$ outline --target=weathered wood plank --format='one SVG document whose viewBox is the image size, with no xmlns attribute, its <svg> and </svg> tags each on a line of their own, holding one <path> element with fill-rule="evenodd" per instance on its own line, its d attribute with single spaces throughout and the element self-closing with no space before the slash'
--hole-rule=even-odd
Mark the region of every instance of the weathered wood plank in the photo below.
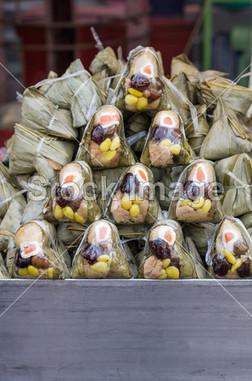
<svg viewBox="0 0 252 381">
<path fill-rule="evenodd" d="M 236 381 L 251 381 L 252 367 L 252 318 L 213 280 L 183 280 L 166 282 L 138 280 L 67 280 L 50 282 L 46 281 L 38 281 L 0 318 L 0 330 L 1 344 L 0 349 L 1 375 L 0 379 L 5 381 L 38 380 L 104 381 L 108 380 L 133 381 L 215 381 L 223 380 Z M 0 314 L 30 285 L 30 281 L 9 280 L 0 282 Z M 222 281 L 221 284 L 252 314 L 252 284 L 250 280 L 242 281 Z"/>
</svg>

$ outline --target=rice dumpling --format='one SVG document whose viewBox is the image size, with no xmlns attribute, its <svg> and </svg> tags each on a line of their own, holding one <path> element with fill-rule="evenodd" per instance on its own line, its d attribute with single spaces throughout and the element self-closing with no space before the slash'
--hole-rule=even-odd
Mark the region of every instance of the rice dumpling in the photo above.
<svg viewBox="0 0 252 381">
<path fill-rule="evenodd" d="M 122 115 L 118 109 L 113 106 L 103 106 L 96 111 L 85 130 L 76 158 L 78 160 L 85 160 L 91 167 L 100 169 L 104 167 L 110 168 L 126 166 L 134 164 L 135 162 L 134 156 L 125 138 Z"/>
<path fill-rule="evenodd" d="M 197 276 L 193 260 L 184 247 L 183 236 L 181 228 L 178 222 L 170 220 L 164 220 L 156 223 L 150 230 L 147 236 L 147 238 L 143 256 L 139 269 L 139 277 L 149 279 L 162 279 L 196 278 Z"/>
<path fill-rule="evenodd" d="M 116 226 L 109 222 L 104 220 L 99 220 L 90 225 L 85 234 L 73 260 L 72 277 L 75 278 L 130 278 L 132 275 L 127 259 L 126 254 L 123 249 Z"/>
<path fill-rule="evenodd" d="M 34 87 L 30 87 L 24 91 L 23 98 L 21 110 L 22 114 L 22 120 L 21 124 L 30 130 L 39 132 L 44 134 L 48 134 L 52 136 L 59 137 L 71 140 L 75 140 L 77 137 L 77 132 L 72 126 L 72 117 L 70 111 L 63 109 L 58 108 L 49 100 Z"/>
<path fill-rule="evenodd" d="M 239 114 L 227 107 L 223 101 L 219 99 L 214 114 L 213 124 L 203 142 L 200 151 L 200 157 L 211 160 L 220 160 L 237 154 L 244 153 L 252 154 L 252 139 L 247 135 L 241 122 Z"/>
<path fill-rule="evenodd" d="M 239 216 L 243 215 L 243 214 L 252 212 L 252 190 L 251 186 L 252 182 L 252 159 L 248 154 L 245 153 L 233 156 L 216 162 L 215 169 L 217 181 L 223 184 L 224 190 L 223 196 L 221 200 L 224 211 L 226 215 Z"/>
<path fill-rule="evenodd" d="M 5 167 L 3 163 L 0 162 L 0 219 L 2 216 L 3 218 L 6 213 L 9 207 L 10 203 L 13 198 L 14 197 L 18 197 L 17 192 L 18 191 L 15 186 L 16 185 L 13 177 L 9 172 L 9 170 Z"/>
<path fill-rule="evenodd" d="M 175 112 L 170 110 L 168 111 L 161 111 L 157 113 L 151 125 L 141 157 L 141 162 L 148 166 L 150 165 L 156 167 L 165 167 L 175 165 L 184 165 L 193 160 L 190 148 L 184 135 L 184 130 L 179 115 Z"/>
<path fill-rule="evenodd" d="M 55 170 L 58 170 L 71 161 L 74 152 L 75 146 L 74 142 L 66 140 L 61 140 L 57 138 L 37 132 L 31 130 L 20 124 L 16 124 L 15 129 L 14 137 L 10 154 L 9 166 L 10 166 L 10 174 L 23 174 L 32 173 L 36 171 L 42 176 L 50 182 L 54 178 L 56 174 Z"/>
<path fill-rule="evenodd" d="M 12 267 L 12 277 L 25 278 L 58 279 L 62 279 L 69 276 L 69 268 L 68 270 L 69 258 L 66 262 L 67 252 L 60 252 L 58 243 L 56 239 L 56 234 L 53 226 L 45 221 L 38 221 L 36 220 L 23 225 L 17 232 L 15 236 L 15 256 Z"/>
<path fill-rule="evenodd" d="M 80 60 L 78 59 L 73 62 L 62 76 L 58 78 L 50 79 L 43 81 L 35 86 L 40 88 L 40 92 L 44 94 L 47 98 L 60 107 L 71 111 L 73 120 L 73 127 L 76 128 L 86 125 L 93 114 L 105 101 L 105 96 L 93 80 L 89 72 L 85 70 Z"/>
<path fill-rule="evenodd" d="M 237 279 L 251 276 L 250 267 L 251 267 L 252 249 L 252 243 L 251 238 L 241 221 L 232 217 L 227 217 L 217 226 L 212 244 L 207 255 L 207 261 L 210 266 L 210 271 L 211 275 L 217 278 L 226 278 Z"/>
<path fill-rule="evenodd" d="M 146 48 L 139 46 L 129 53 L 127 65 L 116 87 L 112 100 L 112 104 L 116 105 L 121 110 L 137 111 L 160 110 L 166 102 L 164 94 L 164 84 L 162 78 L 162 73 L 158 57 L 154 49 L 149 47 Z"/>
<path fill-rule="evenodd" d="M 20 226 L 22 221 L 23 214 L 26 204 L 25 197 L 21 194 L 17 197 L 13 198 L 5 215 L 1 222 L 0 227 L 0 251 L 4 251 L 7 249 L 10 237 L 14 237 L 16 232 Z"/>
<path fill-rule="evenodd" d="M 154 195 L 154 181 L 153 176 L 150 170 L 142 164 L 137 164 L 130 167 L 124 171 L 114 189 L 105 211 L 105 216 L 117 224 L 141 224 L 145 223 L 150 224 L 154 223 L 159 216 L 160 216 L 161 210 L 157 200 Z"/>
<path fill-rule="evenodd" d="M 96 201 L 93 186 L 93 181 L 91 168 L 84 162 L 76 161 L 68 164 L 61 169 L 59 173 L 59 184 L 52 193 L 48 208 L 45 212 L 49 214 L 49 220 L 50 218 L 50 214 L 53 214 L 54 220 L 62 222 L 76 222 L 80 224 L 90 223 L 99 218 L 100 216 L 100 211 Z"/>
<path fill-rule="evenodd" d="M 178 186 L 170 205 L 168 216 L 170 218 L 174 218 L 184 222 L 195 222 L 218 221 L 223 215 L 223 213 L 219 199 L 216 193 L 216 181 L 214 169 L 210 162 L 203 160 L 199 160 L 194 163 L 186 167 L 182 173 L 178 181 Z"/>
</svg>

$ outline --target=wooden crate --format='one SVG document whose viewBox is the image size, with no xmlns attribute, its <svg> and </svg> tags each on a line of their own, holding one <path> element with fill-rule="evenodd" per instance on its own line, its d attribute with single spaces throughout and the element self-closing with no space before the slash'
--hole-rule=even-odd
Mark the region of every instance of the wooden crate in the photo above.
<svg viewBox="0 0 252 381">
<path fill-rule="evenodd" d="M 1 316 L 0 322 L 1 352 L 1 380 L 9 381 L 54 381 L 58 380 L 79 381 L 207 381 L 252 381 L 252 340 L 251 317 L 233 298 L 237 299 L 248 312 L 252 312 L 252 289 L 251 280 L 226 281 L 200 280 L 159 281 L 135 280 L 87 280 L 37 281 L 7 280 L 0 282 L 1 292 L 0 310 L 2 314 L 21 294 L 20 299 Z"/>
</svg>

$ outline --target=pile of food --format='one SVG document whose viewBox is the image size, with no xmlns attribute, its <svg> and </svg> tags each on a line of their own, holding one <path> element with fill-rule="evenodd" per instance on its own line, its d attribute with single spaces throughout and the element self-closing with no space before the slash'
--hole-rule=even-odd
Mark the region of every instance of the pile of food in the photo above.
<svg viewBox="0 0 252 381">
<path fill-rule="evenodd" d="M 0 165 L 0 278 L 56 279 L 75 278 L 139 278 L 163 280 L 185 278 L 249 278 L 252 273 L 252 144 L 251 118 L 247 115 L 252 102 L 252 90 L 242 87 L 228 79 L 228 74 L 215 71 L 200 72 L 183 54 L 172 60 L 170 80 L 164 75 L 161 54 L 150 47 L 137 46 L 129 55 L 126 63 L 109 47 L 98 52 L 87 71 L 77 58 L 61 77 L 51 71 L 47 79 L 25 90 L 22 100 L 21 121 L 15 125 L 15 133 L 6 144 L 6 152 Z"/>
</svg>

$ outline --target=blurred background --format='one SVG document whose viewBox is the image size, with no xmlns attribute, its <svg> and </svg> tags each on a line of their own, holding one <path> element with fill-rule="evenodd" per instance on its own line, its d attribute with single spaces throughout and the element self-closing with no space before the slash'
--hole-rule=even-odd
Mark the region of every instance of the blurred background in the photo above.
<svg viewBox="0 0 252 381">
<path fill-rule="evenodd" d="M 87 70 L 92 59 L 97 52 L 90 27 L 94 26 L 104 46 L 111 46 L 116 50 L 121 45 L 125 60 L 129 51 L 138 45 L 150 45 L 162 53 L 165 72 L 169 77 L 171 58 L 184 51 L 200 70 L 214 69 L 230 73 L 230 78 L 234 79 L 251 63 L 252 29 L 252 0 L 119 0 L 0 0 L 0 83 L 1 87 L 0 98 L 0 148 L 5 139 L 11 135 L 12 127 L 20 112 L 20 107 L 15 100 L 17 91 L 22 93 L 25 87 L 32 85 L 47 77 L 49 71 L 54 70 L 61 76 L 72 61 L 79 56 Z M 248 77 L 241 81 L 241 85 L 248 85 Z"/>
</svg>

